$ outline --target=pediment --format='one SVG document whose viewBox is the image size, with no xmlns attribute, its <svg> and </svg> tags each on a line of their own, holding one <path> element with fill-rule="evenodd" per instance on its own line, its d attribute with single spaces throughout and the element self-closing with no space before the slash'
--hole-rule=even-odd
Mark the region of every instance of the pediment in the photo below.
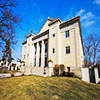
<svg viewBox="0 0 100 100">
<path fill-rule="evenodd" d="M 40 34 L 44 32 L 49 29 L 49 25 L 48 24 L 55 19 L 48 18 L 40 30 L 38 34 Z"/>
</svg>

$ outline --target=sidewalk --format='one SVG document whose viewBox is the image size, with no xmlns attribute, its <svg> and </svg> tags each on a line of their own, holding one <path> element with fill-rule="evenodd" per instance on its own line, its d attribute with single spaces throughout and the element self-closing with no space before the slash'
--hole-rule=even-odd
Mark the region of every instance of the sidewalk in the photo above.
<svg viewBox="0 0 100 100">
<path fill-rule="evenodd" d="M 0 74 L 0 78 L 4 78 L 11 77 L 11 74 L 9 73 L 5 73 L 7 74 Z"/>
<path fill-rule="evenodd" d="M 9 73 L 5 73 L 7 74 L 0 74 L 0 78 L 6 78 L 11 77 L 11 74 Z M 22 76 L 22 73 L 14 73 L 14 76 Z"/>
</svg>

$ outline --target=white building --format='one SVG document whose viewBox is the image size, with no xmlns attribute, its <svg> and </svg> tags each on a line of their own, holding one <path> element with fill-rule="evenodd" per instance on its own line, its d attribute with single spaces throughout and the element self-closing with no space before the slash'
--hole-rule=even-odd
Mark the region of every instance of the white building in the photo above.
<svg viewBox="0 0 100 100">
<path fill-rule="evenodd" d="M 21 66 L 23 66 L 23 63 L 21 63 L 16 60 L 12 58 L 10 63 L 7 61 L 0 61 L 0 66 L 4 67 L 8 70 L 16 70 L 20 69 Z"/>
<path fill-rule="evenodd" d="M 55 64 L 63 64 L 67 67 L 70 67 L 71 71 L 73 71 L 76 75 L 81 76 L 81 69 L 84 64 L 83 48 L 82 41 L 81 28 L 80 21 L 80 17 L 78 16 L 64 22 L 59 19 L 60 18 L 54 19 L 48 18 L 40 30 L 37 35 L 35 35 L 32 33 L 27 36 L 26 37 L 27 40 L 23 42 L 22 57 L 22 61 L 25 61 L 25 66 L 26 64 L 27 68 L 31 68 L 31 73 L 35 75 L 40 75 L 42 76 L 44 72 L 44 68 L 45 68 L 47 76 L 51 76 L 53 73 L 53 68 L 45 67 L 47 66 L 47 61 L 48 59 L 53 61 L 53 66 L 51 67 L 54 67 Z"/>
</svg>

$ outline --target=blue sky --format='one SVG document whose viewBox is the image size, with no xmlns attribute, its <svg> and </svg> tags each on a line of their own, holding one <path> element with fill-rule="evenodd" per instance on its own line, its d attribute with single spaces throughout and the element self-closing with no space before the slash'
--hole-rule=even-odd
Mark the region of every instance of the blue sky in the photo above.
<svg viewBox="0 0 100 100">
<path fill-rule="evenodd" d="M 33 29 L 33 31 L 36 35 L 40 29 L 46 20 L 47 20 L 48 16 L 55 19 L 59 17 L 62 21 L 68 20 L 69 19 L 78 15 L 81 17 L 81 23 L 82 33 L 83 39 L 88 35 L 91 33 L 95 33 L 100 36 L 100 0 L 17 0 L 16 12 L 19 16 L 21 20 L 21 21 L 20 25 L 16 28 L 16 36 L 18 40 L 18 42 L 16 46 L 15 45 L 15 50 L 11 51 L 13 52 L 13 55 L 11 55 L 15 58 L 21 58 L 22 50 L 22 42 L 27 39 L 25 39 L 25 35 L 26 35 L 30 34 L 30 30 Z"/>
</svg>

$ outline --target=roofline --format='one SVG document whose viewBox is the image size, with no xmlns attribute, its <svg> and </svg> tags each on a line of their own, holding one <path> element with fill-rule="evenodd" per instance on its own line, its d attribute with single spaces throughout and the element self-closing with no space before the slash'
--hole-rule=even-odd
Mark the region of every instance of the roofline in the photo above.
<svg viewBox="0 0 100 100">
<path fill-rule="evenodd" d="M 46 19 L 52 21 L 56 19 L 50 18 Z"/>
<path fill-rule="evenodd" d="M 31 36 L 35 36 L 34 33 L 30 33 L 28 36 L 25 37 L 27 38 Z"/>
<path fill-rule="evenodd" d="M 21 44 L 23 45 L 27 43 L 27 41 L 25 41 Z"/>
<path fill-rule="evenodd" d="M 60 21 L 61 24 L 61 22 L 60 18 L 57 18 L 57 19 L 53 21 L 48 24 L 50 26 L 55 23 L 59 21 Z"/>
<path fill-rule="evenodd" d="M 82 46 L 83 50 L 83 55 L 84 53 L 83 43 L 82 36 L 81 25 L 80 20 L 80 16 L 77 16 L 73 18 L 68 20 L 69 21 L 66 21 L 60 24 L 59 29 L 60 27 L 60 29 L 72 24 L 76 22 L 78 22 L 79 28 L 81 39 Z"/>
<path fill-rule="evenodd" d="M 80 20 L 80 16 L 77 16 L 64 22 L 60 24 L 60 29 L 64 27 L 74 23 Z"/>
<path fill-rule="evenodd" d="M 44 25 L 45 25 L 48 20 L 51 21 L 55 20 L 56 19 L 48 18 L 45 22 L 41 28 L 38 33 L 39 35 L 39 33 L 42 29 Z"/>
<path fill-rule="evenodd" d="M 49 30 L 46 30 L 46 31 L 40 34 L 39 34 L 36 36 L 32 38 L 32 41 L 43 36 L 47 34 L 49 34 Z"/>
<path fill-rule="evenodd" d="M 82 37 L 81 25 L 80 21 L 80 17 L 79 15 L 78 25 L 79 23 L 79 28 L 81 39 L 83 51 L 83 56 L 84 54 L 84 50 Z"/>
</svg>

